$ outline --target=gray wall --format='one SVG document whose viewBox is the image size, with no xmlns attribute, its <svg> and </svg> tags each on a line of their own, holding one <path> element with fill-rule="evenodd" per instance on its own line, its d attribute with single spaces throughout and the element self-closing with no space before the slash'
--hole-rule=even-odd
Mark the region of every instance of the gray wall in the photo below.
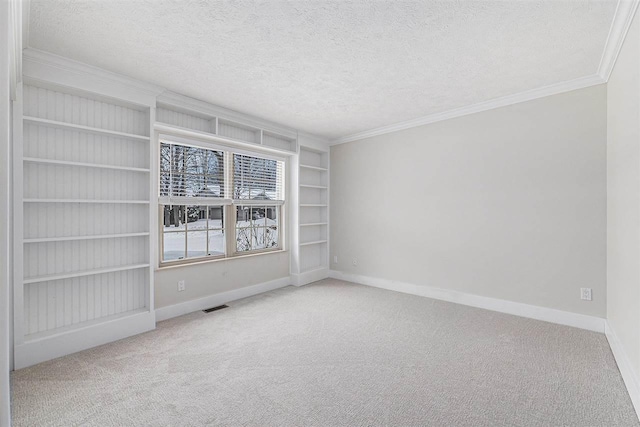
<svg viewBox="0 0 640 427">
<path fill-rule="evenodd" d="M 355 274 L 447 289 L 601 317 L 606 316 L 606 86 L 600 85 L 567 93 L 336 146 L 331 148 L 331 262 L 336 255 L 339 263 L 331 263 L 332 269 Z M 593 302 L 580 301 L 579 287 L 593 288 Z"/>
<path fill-rule="evenodd" d="M 618 337 L 635 371 L 636 379 L 640 370 L 640 42 L 640 19 L 637 12 L 608 83 L 608 147 L 607 151 L 608 211 L 607 256 L 608 260 L 607 303 L 608 322 Z"/>
<path fill-rule="evenodd" d="M 155 307 L 160 308 L 241 288 L 289 276 L 289 252 L 279 252 L 227 259 L 218 261 L 163 268 L 155 272 Z M 177 284 L 179 280 L 186 280 L 186 291 L 177 292 Z"/>
</svg>

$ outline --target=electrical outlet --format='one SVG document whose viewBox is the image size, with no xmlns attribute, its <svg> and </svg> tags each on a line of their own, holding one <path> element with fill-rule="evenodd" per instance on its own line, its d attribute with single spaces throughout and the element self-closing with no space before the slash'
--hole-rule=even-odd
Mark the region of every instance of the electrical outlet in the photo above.
<svg viewBox="0 0 640 427">
<path fill-rule="evenodd" d="M 359 265 L 358 264 L 357 258 L 356 260 L 355 257 L 352 261 L 352 265 L 355 266 Z"/>
<path fill-rule="evenodd" d="M 185 291 L 185 281 L 183 280 L 179 281 L 178 282 L 178 291 L 180 292 Z"/>
<path fill-rule="evenodd" d="M 590 288 L 581 288 L 581 295 L 580 293 L 581 300 L 585 300 L 590 301 L 592 300 L 592 289 Z"/>
<path fill-rule="evenodd" d="M 336 263 L 337 265 L 338 261 L 338 256 L 334 256 L 334 263 Z"/>
</svg>

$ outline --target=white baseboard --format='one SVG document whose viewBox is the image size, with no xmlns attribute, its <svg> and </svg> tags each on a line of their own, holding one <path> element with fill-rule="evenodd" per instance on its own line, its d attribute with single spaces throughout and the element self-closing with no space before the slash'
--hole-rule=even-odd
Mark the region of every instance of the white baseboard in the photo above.
<svg viewBox="0 0 640 427">
<path fill-rule="evenodd" d="M 640 378 L 633 368 L 625 351 L 615 331 L 611 326 L 610 321 L 605 322 L 606 329 L 605 333 L 615 359 L 622 377 L 635 409 L 637 415 L 640 421 Z"/>
<path fill-rule="evenodd" d="M 499 299 L 475 295 L 451 290 L 384 279 L 370 277 L 331 270 L 328 276 L 338 279 L 389 290 L 436 299 L 489 310 L 575 327 L 601 333 L 605 333 L 605 319 L 593 316 L 586 315 Z"/>
<path fill-rule="evenodd" d="M 15 369 L 19 369 L 101 345 L 145 332 L 155 329 L 155 318 L 154 313 L 146 311 L 135 314 L 123 316 L 104 322 L 90 325 L 31 340 L 15 346 Z"/>
<path fill-rule="evenodd" d="M 186 314 L 227 303 L 236 300 L 252 296 L 287 286 L 291 284 L 291 278 L 288 276 L 282 278 L 217 294 L 164 307 L 155 309 L 156 320 L 161 321 Z"/>
<path fill-rule="evenodd" d="M 325 267 L 297 274 L 291 274 L 292 284 L 295 286 L 301 286 L 321 280 L 329 277 L 329 269 Z"/>
</svg>

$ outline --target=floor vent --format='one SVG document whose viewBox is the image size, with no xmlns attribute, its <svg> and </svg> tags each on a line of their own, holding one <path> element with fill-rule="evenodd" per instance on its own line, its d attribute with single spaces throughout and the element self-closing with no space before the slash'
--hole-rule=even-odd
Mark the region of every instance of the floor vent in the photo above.
<svg viewBox="0 0 640 427">
<path fill-rule="evenodd" d="M 228 308 L 228 305 L 222 305 L 218 306 L 206 309 L 203 310 L 204 313 L 208 313 L 222 309 L 227 308 Z"/>
</svg>

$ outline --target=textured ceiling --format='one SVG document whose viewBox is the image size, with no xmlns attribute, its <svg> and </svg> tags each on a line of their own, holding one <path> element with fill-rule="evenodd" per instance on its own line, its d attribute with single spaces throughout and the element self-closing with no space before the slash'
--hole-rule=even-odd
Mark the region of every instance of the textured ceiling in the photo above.
<svg viewBox="0 0 640 427">
<path fill-rule="evenodd" d="M 330 138 L 334 138 L 589 75 L 596 74 L 616 7 L 615 0 L 526 0 L 500 1 L 466 0 L 434 1 L 273 1 L 137 0 L 131 1 L 31 0 L 29 46 L 153 83 L 179 93 Z"/>
</svg>

